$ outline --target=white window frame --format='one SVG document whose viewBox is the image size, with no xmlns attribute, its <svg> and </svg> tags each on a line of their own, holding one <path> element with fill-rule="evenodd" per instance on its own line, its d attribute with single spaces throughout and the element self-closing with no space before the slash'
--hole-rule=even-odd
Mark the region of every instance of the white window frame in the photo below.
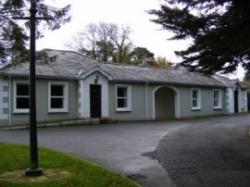
<svg viewBox="0 0 250 187">
<path fill-rule="evenodd" d="M 66 82 L 58 82 L 52 81 L 54 82 L 48 82 L 48 112 L 51 113 L 67 113 L 68 111 L 68 83 Z M 64 90 L 63 88 L 63 108 L 59 109 L 61 108 L 56 109 L 58 108 L 51 108 L 51 98 L 62 98 L 62 96 L 51 96 L 51 87 L 52 85 L 59 86 L 63 86 Z"/>
<path fill-rule="evenodd" d="M 192 88 L 191 91 L 191 109 L 194 110 L 201 110 L 202 106 L 201 105 L 201 89 L 197 88 Z M 193 95 L 193 91 L 197 91 L 198 92 L 197 97 L 198 95 L 197 102 L 197 106 L 193 106 L 193 99 L 194 101 Z"/>
<path fill-rule="evenodd" d="M 213 109 L 222 109 L 222 91 L 218 89 L 214 89 L 213 91 Z M 215 98 L 215 94 L 214 93 L 217 92 L 219 93 L 218 100 L 218 106 L 215 106 L 214 103 Z"/>
<path fill-rule="evenodd" d="M 13 86 L 14 86 L 13 88 L 14 96 L 13 100 L 14 98 L 13 105 L 13 112 L 16 113 L 29 113 L 29 108 L 27 109 L 19 109 L 18 110 L 16 101 L 17 97 L 17 85 L 20 84 L 27 84 L 29 87 L 29 85 L 28 81 L 14 81 L 13 84 L 14 82 Z M 20 97 L 25 98 L 29 98 L 29 93 L 28 96 L 19 96 L 20 99 Z"/>
<path fill-rule="evenodd" d="M 125 112 L 132 111 L 131 106 L 132 101 L 132 97 L 131 96 L 132 90 L 130 85 L 126 85 L 120 84 L 121 85 L 116 85 L 115 90 L 115 94 L 117 95 L 115 95 L 116 111 L 121 112 Z M 127 107 L 118 107 L 118 99 L 119 99 L 117 90 L 119 89 L 117 88 L 127 88 Z"/>
</svg>

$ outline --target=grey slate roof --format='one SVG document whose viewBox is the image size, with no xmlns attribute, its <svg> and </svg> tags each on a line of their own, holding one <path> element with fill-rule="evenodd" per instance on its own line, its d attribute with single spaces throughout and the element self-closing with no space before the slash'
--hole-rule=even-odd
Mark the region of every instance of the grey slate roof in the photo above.
<svg viewBox="0 0 250 187">
<path fill-rule="evenodd" d="M 105 63 L 101 63 L 84 56 L 76 52 L 70 51 L 55 50 L 49 49 L 44 49 L 41 53 L 45 55 L 37 61 L 36 72 L 38 76 L 78 79 L 95 69 L 98 69 L 109 75 L 112 81 L 131 81 L 140 82 L 161 83 L 176 84 L 189 85 L 212 86 L 227 87 L 231 87 L 231 80 L 224 78 L 217 78 L 220 76 L 205 76 L 199 73 L 186 71 L 180 68 L 178 69 L 164 69 L 152 67 L 144 67 L 132 65 L 117 64 Z M 27 76 L 29 72 L 29 63 L 23 63 L 21 64 L 12 64 L 8 65 L 0 70 L 0 74 L 20 76 Z"/>
</svg>

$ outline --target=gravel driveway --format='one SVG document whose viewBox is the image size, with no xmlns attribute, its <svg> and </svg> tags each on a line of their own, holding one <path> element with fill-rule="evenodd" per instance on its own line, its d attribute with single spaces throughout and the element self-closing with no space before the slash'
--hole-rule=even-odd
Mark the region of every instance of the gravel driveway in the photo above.
<svg viewBox="0 0 250 187">
<path fill-rule="evenodd" d="M 178 130 L 167 135 L 160 143 L 157 149 L 156 156 L 173 181 L 178 187 L 246 187 L 250 186 L 250 138 L 248 133 L 250 126 L 250 115 L 242 115 L 244 116 L 223 117 L 202 121 L 204 120 L 195 121 L 194 125 Z"/>
</svg>

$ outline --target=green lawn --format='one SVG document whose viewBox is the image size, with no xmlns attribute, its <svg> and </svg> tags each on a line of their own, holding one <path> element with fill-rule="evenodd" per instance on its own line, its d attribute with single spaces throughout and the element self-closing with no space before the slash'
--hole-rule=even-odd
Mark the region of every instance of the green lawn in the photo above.
<svg viewBox="0 0 250 187">
<path fill-rule="evenodd" d="M 41 182 L 32 182 L 12 180 L 7 182 L 7 181 L 2 179 L 1 175 L 7 171 L 20 170 L 20 169 L 24 171 L 29 165 L 29 150 L 27 146 L 23 146 L 1 143 L 0 144 L 0 187 L 135 187 L 139 185 L 121 176 L 87 161 L 78 159 L 70 156 L 53 151 L 45 149 L 39 150 L 40 166 L 45 169 L 53 169 L 67 171 L 71 174 L 67 179 L 61 180 L 52 179 Z"/>
</svg>

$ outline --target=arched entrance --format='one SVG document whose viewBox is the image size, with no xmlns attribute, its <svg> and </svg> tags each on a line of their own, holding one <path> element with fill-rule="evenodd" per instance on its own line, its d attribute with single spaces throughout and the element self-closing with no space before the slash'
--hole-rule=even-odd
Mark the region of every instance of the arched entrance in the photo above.
<svg viewBox="0 0 250 187">
<path fill-rule="evenodd" d="M 154 90 L 154 119 L 158 120 L 162 120 L 179 118 L 179 94 L 177 89 L 173 87 L 159 87 Z"/>
</svg>

